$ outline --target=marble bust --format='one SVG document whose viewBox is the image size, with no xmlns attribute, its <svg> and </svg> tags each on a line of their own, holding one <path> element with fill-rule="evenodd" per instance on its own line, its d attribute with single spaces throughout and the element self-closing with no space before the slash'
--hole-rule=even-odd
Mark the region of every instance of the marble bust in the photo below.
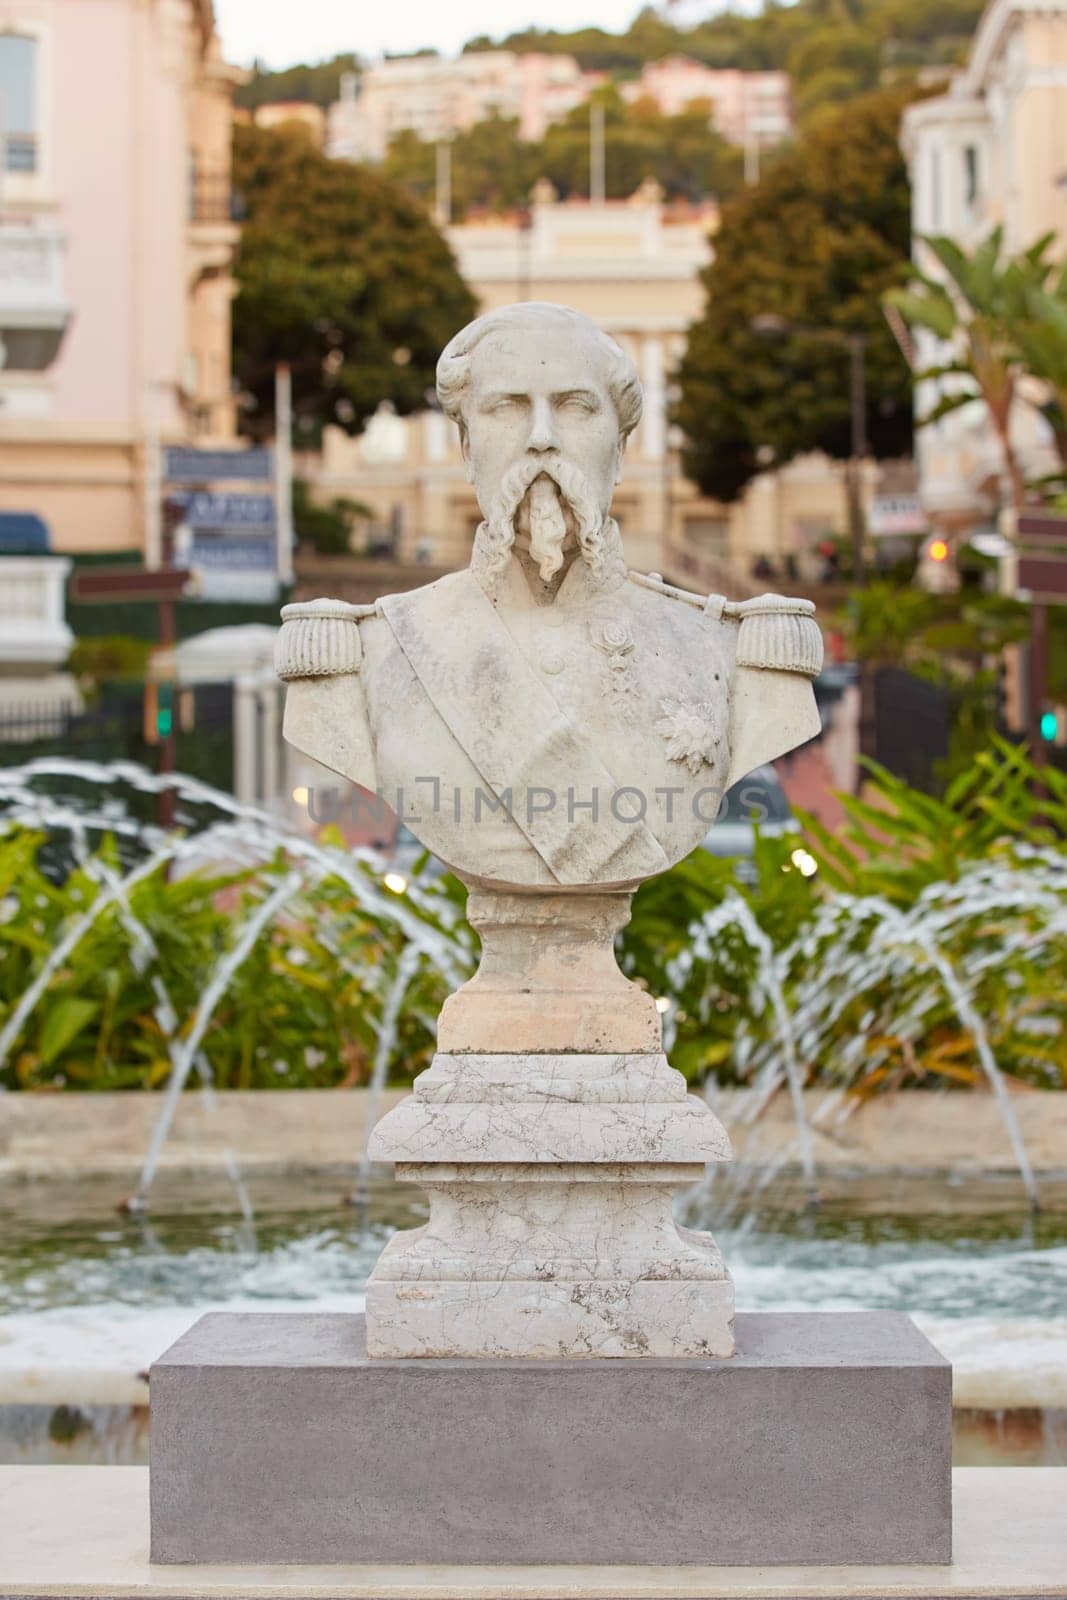
<svg viewBox="0 0 1067 1600">
<path fill-rule="evenodd" d="M 387 596 L 368 607 L 321 599 L 284 608 L 277 666 L 287 684 L 286 740 L 326 767 L 385 797 L 420 840 L 471 884 L 524 890 L 627 889 L 668 868 L 698 845 L 714 820 L 726 788 L 757 766 L 814 737 L 820 726 L 810 682 L 821 667 L 822 642 L 810 602 L 767 595 L 740 603 L 693 594 L 627 570 L 618 526 L 609 513 L 628 438 L 640 421 L 642 398 L 637 372 L 626 353 L 587 317 L 560 305 L 524 302 L 481 316 L 455 336 L 440 357 L 436 376 L 440 404 L 459 427 L 463 457 L 483 515 L 468 568 L 408 593 Z"/>
</svg>

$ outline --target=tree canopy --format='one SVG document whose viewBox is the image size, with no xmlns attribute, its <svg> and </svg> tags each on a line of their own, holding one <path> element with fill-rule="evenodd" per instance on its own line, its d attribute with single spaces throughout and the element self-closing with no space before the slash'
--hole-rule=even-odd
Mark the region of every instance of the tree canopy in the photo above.
<svg viewBox="0 0 1067 1600">
<path fill-rule="evenodd" d="M 268 432 L 272 421 L 274 366 L 283 361 L 292 365 L 295 414 L 313 426 L 331 421 L 357 433 L 382 400 L 390 400 L 402 415 L 423 408 L 440 349 L 476 308 L 446 243 L 425 212 L 393 183 L 372 170 L 323 157 L 308 139 L 287 131 L 247 127 L 236 130 L 234 179 L 248 209 L 235 271 L 240 289 L 234 304 L 235 371 L 253 404 L 248 426 L 255 434 Z"/>
<path fill-rule="evenodd" d="M 605 108 L 605 190 L 608 198 L 628 198 L 647 177 L 660 183 L 668 197 L 698 201 L 711 195 L 721 199 L 737 192 L 742 184 L 743 154 L 709 126 L 709 107 L 698 103 L 668 117 L 647 99 L 628 106 L 613 87 L 597 93 Z M 583 104 L 547 129 L 543 141 L 521 141 L 516 121 L 493 116 L 454 136 L 451 159 L 453 215 L 459 219 L 474 209 L 507 210 L 526 205 L 535 180 L 545 176 L 563 197 L 588 194 L 590 178 L 589 107 Z M 410 131 L 401 131 L 392 140 L 381 170 L 426 204 L 432 203 L 436 178 L 436 148 Z"/>
<path fill-rule="evenodd" d="M 759 183 L 725 206 L 713 260 L 702 276 L 708 299 L 703 317 L 692 327 L 680 374 L 680 399 L 675 416 L 685 435 L 684 458 L 687 472 L 709 496 L 732 501 L 761 469 L 815 449 L 845 459 L 851 450 L 847 335 L 862 333 L 867 339 L 868 435 L 874 455 L 885 458 L 908 453 L 912 434 L 911 376 L 882 315 L 881 295 L 900 278 L 910 255 L 910 218 L 907 173 L 898 145 L 899 120 L 908 92 L 898 89 L 879 91 L 827 116 L 776 160 Z M 768 317 L 794 330 L 774 339 L 753 324 Z M 828 329 L 841 343 L 825 338 Z"/>
<path fill-rule="evenodd" d="M 342 53 L 324 62 L 312 64 L 299 64 L 277 71 L 266 70 L 257 62 L 245 82 L 234 90 L 234 104 L 248 110 L 254 110 L 264 104 L 286 101 L 313 103 L 325 108 L 339 98 L 340 82 L 343 73 L 360 71 L 360 60 L 354 53 Z"/>
</svg>

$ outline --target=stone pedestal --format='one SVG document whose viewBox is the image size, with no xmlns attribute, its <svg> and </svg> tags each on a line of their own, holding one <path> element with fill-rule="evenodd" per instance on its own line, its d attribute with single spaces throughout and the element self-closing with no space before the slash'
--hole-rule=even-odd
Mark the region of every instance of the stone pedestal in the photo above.
<svg viewBox="0 0 1067 1600">
<path fill-rule="evenodd" d="M 733 1360 L 372 1360 L 364 1354 L 362 1317 L 317 1314 L 213 1314 L 203 1319 L 151 1369 L 151 1552 L 155 1563 L 325 1563 L 737 1565 L 938 1563 L 950 1560 L 951 1369 L 904 1315 L 876 1313 L 739 1314 Z"/>
<path fill-rule="evenodd" d="M 391 1239 L 367 1285 L 368 1351 L 373 1357 L 728 1357 L 732 1352 L 733 1285 L 712 1236 L 678 1228 L 671 1215 L 674 1191 L 701 1179 L 706 1162 L 730 1159 L 729 1137 L 705 1101 L 686 1094 L 685 1081 L 666 1063 L 655 999 L 625 978 L 614 961 L 613 938 L 629 915 L 629 894 L 508 894 L 473 892 L 468 911 L 484 942 L 479 972 L 442 1008 L 438 1053 L 410 1096 L 378 1125 L 369 1144 L 374 1160 L 395 1162 L 398 1179 L 418 1183 L 430 1195 L 430 1222 Z"/>
</svg>

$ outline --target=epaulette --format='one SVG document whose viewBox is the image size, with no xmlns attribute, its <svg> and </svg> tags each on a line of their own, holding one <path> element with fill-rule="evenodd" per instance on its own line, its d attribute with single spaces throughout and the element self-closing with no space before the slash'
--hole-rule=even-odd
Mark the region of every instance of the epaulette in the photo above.
<svg viewBox="0 0 1067 1600">
<path fill-rule="evenodd" d="M 362 658 L 362 650 L 358 626 L 360 619 L 376 614 L 374 605 L 354 605 L 330 598 L 289 604 L 281 609 L 282 625 L 275 646 L 275 670 L 281 679 L 288 681 L 311 677 L 336 676 L 358 672 Z"/>
<path fill-rule="evenodd" d="M 712 602 L 718 602 L 720 615 L 737 619 L 740 623 L 735 661 L 739 667 L 796 672 L 815 678 L 823 666 L 823 644 L 813 602 L 803 599 L 766 594 L 739 603 L 726 601 L 716 596 L 710 597 L 705 610 L 711 613 Z"/>
</svg>

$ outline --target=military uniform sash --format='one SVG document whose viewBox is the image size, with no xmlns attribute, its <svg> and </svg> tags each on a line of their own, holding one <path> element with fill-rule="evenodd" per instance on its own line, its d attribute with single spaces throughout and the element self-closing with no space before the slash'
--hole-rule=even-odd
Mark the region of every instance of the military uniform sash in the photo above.
<svg viewBox="0 0 1067 1600">
<path fill-rule="evenodd" d="M 383 598 L 377 605 L 426 696 L 489 790 L 561 884 L 622 882 L 663 872 L 670 863 L 663 849 L 644 821 L 619 820 L 612 807 L 619 783 L 568 719 L 525 657 L 476 579 L 467 571 L 423 589 Z M 587 803 L 596 796 L 596 818 Z"/>
</svg>

